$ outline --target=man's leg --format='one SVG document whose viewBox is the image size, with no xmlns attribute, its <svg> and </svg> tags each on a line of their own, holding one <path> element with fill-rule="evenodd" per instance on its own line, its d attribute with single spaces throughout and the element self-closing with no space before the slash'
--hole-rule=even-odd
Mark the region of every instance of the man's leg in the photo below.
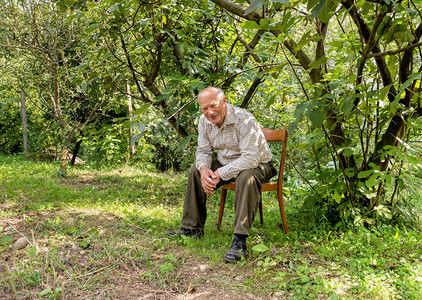
<svg viewBox="0 0 422 300">
<path fill-rule="evenodd" d="M 203 234 L 205 224 L 207 216 L 206 201 L 206 195 L 202 187 L 200 173 L 194 164 L 190 169 L 188 177 L 188 183 L 185 196 L 181 229 L 178 232 L 172 231 L 168 234 L 173 235 L 183 235 L 201 237 Z M 222 165 L 216 160 L 212 161 L 211 169 L 214 171 Z M 217 188 L 220 186 L 227 182 L 220 182 Z"/>
<path fill-rule="evenodd" d="M 187 189 L 186 191 L 183 210 L 182 228 L 188 229 L 199 230 L 203 230 L 205 223 L 207 215 L 206 204 L 206 195 L 202 187 L 201 182 L 200 172 L 197 170 L 195 165 L 193 165 L 189 172 Z"/>
<path fill-rule="evenodd" d="M 234 204 L 235 208 L 234 237 L 233 243 L 231 248 L 227 253 L 225 257 L 226 261 L 231 262 L 239 260 L 245 254 L 246 246 L 246 239 L 249 234 L 250 228 L 254 220 L 259 203 L 261 199 L 261 188 L 262 184 L 269 181 L 274 174 L 272 166 L 269 164 L 261 164 L 256 168 L 242 171 L 237 177 L 235 183 L 235 189 Z"/>
<path fill-rule="evenodd" d="M 170 236 L 183 236 L 181 235 L 190 236 L 196 238 L 201 238 L 204 232 L 204 227 L 206 219 L 207 214 L 206 207 L 206 195 L 204 192 L 201 184 L 200 173 L 196 168 L 194 164 L 190 169 L 188 177 L 188 183 L 186 191 L 185 196 L 183 211 L 183 215 L 181 229 L 177 231 L 169 231 L 168 234 Z"/>
</svg>

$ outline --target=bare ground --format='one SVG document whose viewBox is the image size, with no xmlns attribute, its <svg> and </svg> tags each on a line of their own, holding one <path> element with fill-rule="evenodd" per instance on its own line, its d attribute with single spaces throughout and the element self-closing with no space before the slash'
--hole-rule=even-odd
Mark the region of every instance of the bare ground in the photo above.
<svg viewBox="0 0 422 300">
<path fill-rule="evenodd" d="M 184 245 L 177 245 L 170 251 L 173 256 L 172 264 L 166 264 L 169 251 L 160 248 L 155 252 L 142 253 L 144 244 L 146 251 L 151 251 L 151 247 L 142 240 L 142 234 L 136 237 L 140 241 L 125 239 L 113 240 L 114 229 L 117 224 L 114 216 L 104 216 L 100 222 L 94 217 L 86 218 L 82 221 L 102 227 L 102 232 L 105 236 L 102 241 L 95 241 L 85 249 L 75 248 L 76 238 L 62 235 L 63 228 L 59 233 L 52 228 L 45 227 L 46 222 L 52 219 L 51 212 L 46 213 L 24 213 L 17 217 L 0 220 L 0 226 L 4 228 L 1 236 L 11 238 L 13 243 L 24 234 L 31 243 L 26 248 L 19 250 L 10 246 L 0 253 L 0 273 L 7 276 L 0 280 L 0 299 L 43 299 L 39 294 L 47 289 L 61 288 L 59 299 L 265 299 L 272 298 L 272 295 L 256 296 L 250 294 L 246 291 L 244 281 L 252 275 L 249 270 L 226 264 L 211 265 L 209 261 L 199 259 L 187 254 Z M 149 259 L 130 259 L 135 253 L 129 253 L 130 245 L 117 245 L 124 242 L 132 244 L 135 252 L 139 252 L 140 257 L 149 257 Z M 37 269 L 43 277 L 36 283 L 28 284 L 28 279 Z M 28 250 L 33 246 L 37 247 L 36 263 L 32 262 Z M 106 244 L 101 242 L 108 239 L 113 249 L 108 249 Z M 20 210 L 17 207 L 2 208 Z M 166 270 L 166 266 L 170 266 L 172 270 Z M 123 251 L 120 258 L 118 251 Z M 56 211 L 56 216 L 62 212 Z"/>
</svg>

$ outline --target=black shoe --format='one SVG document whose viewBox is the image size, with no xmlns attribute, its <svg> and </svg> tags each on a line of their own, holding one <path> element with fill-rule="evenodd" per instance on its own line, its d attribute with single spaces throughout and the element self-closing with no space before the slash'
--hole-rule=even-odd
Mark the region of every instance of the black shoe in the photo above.
<svg viewBox="0 0 422 300">
<path fill-rule="evenodd" d="M 183 235 L 187 237 L 191 237 L 195 239 L 199 239 L 204 235 L 204 231 L 200 229 L 189 229 L 181 228 L 180 230 L 176 231 L 170 231 L 168 232 L 168 236 L 180 237 Z"/>
<path fill-rule="evenodd" d="M 244 242 L 238 239 L 234 239 L 231 247 L 226 254 L 224 258 L 226 262 L 233 263 L 238 261 L 242 259 L 242 257 L 245 257 L 246 253 L 246 242 Z"/>
</svg>

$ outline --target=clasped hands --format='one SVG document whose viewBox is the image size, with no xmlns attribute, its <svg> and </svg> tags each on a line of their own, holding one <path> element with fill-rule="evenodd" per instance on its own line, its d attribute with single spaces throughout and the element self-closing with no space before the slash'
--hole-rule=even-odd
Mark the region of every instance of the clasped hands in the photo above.
<svg viewBox="0 0 422 300">
<path fill-rule="evenodd" d="M 214 172 L 206 166 L 202 166 L 200 170 L 201 178 L 201 183 L 204 190 L 207 196 L 211 196 L 213 194 L 213 190 L 216 188 L 218 183 L 220 182 L 221 178 L 218 172 L 218 170 Z"/>
</svg>

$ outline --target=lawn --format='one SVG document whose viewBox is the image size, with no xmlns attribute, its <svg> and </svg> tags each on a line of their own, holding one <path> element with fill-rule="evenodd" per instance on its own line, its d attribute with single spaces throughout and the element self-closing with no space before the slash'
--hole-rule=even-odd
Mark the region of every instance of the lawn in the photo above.
<svg viewBox="0 0 422 300">
<path fill-rule="evenodd" d="M 368 229 L 361 227 L 345 232 L 332 231 L 324 224 L 303 224 L 299 220 L 297 205 L 286 201 L 286 211 L 290 232 L 284 235 L 275 195 L 269 192 L 263 196 L 265 225 L 255 222 L 248 243 L 248 258 L 237 264 L 227 264 L 221 259 L 231 244 L 233 219 L 232 196 L 229 195 L 221 232 L 217 230 L 219 195 L 215 194 L 208 201 L 208 222 L 202 240 L 168 238 L 166 234 L 168 230 L 179 228 L 186 180 L 185 174 L 160 173 L 137 166 L 122 166 L 118 168 L 95 168 L 87 165 L 70 168 L 68 176 L 62 179 L 57 176 L 58 164 L 54 162 L 40 162 L 28 160 L 21 156 L 0 156 L 0 278 L 0 299 L 418 299 L 422 291 L 422 234 L 419 229 L 383 225 Z M 20 250 L 13 245 L 20 237 L 26 237 L 28 244 Z"/>
</svg>

